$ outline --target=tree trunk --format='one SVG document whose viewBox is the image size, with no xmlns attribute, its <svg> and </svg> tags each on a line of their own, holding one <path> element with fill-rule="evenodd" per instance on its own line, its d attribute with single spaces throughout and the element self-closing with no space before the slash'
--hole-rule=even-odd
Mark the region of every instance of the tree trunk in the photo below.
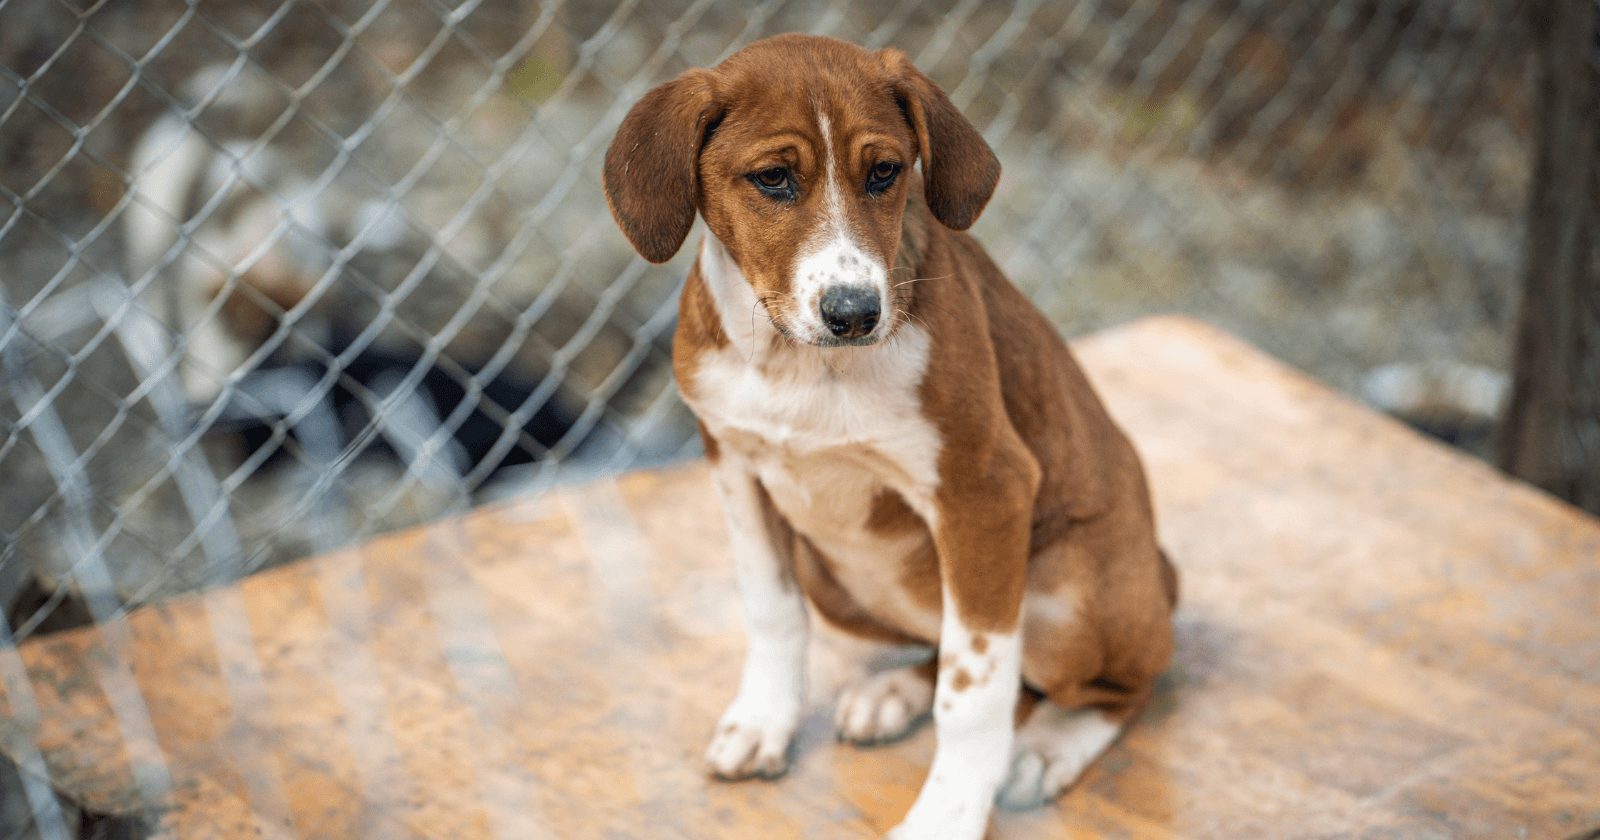
<svg viewBox="0 0 1600 840">
<path fill-rule="evenodd" d="M 1524 293 L 1517 325 L 1512 395 L 1499 431 L 1499 452 L 1502 468 L 1600 515 L 1600 0 L 1534 0 L 1532 7 L 1538 91 L 1534 173 L 1530 199 Z"/>
</svg>

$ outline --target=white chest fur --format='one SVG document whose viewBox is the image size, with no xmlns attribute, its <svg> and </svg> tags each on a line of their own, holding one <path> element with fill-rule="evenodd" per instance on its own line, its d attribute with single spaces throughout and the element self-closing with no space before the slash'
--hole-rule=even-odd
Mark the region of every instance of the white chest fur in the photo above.
<svg viewBox="0 0 1600 840">
<path fill-rule="evenodd" d="M 781 342 L 762 314 L 750 319 L 756 300 L 722 246 L 709 236 L 701 254 L 701 273 L 717 303 L 730 344 L 700 356 L 689 392 L 691 406 L 718 442 L 723 457 L 735 459 L 758 477 L 780 512 L 833 562 L 838 579 L 864 607 L 890 612 L 889 617 L 937 632 L 938 617 L 912 607 L 898 583 L 902 559 L 926 540 L 926 534 L 884 534 L 867 527 L 874 500 L 885 488 L 898 492 L 912 509 L 931 525 L 940 440 L 935 427 L 923 414 L 918 393 L 929 358 L 929 336 L 919 325 L 903 323 L 890 341 L 869 347 L 823 348 Z"/>
<path fill-rule="evenodd" d="M 916 391 L 927 355 L 927 336 L 918 327 L 906 326 L 888 346 L 823 350 L 785 346 L 762 358 L 750 358 L 731 345 L 703 357 L 695 375 L 693 407 L 724 449 L 753 467 L 783 509 L 798 518 L 796 526 L 809 525 L 814 514 L 823 518 L 814 524 L 834 527 L 864 525 L 872 494 L 885 486 L 900 492 L 914 508 L 927 506 L 936 483 L 937 434 L 921 413 Z M 843 501 L 867 496 L 860 509 L 841 509 Z"/>
</svg>

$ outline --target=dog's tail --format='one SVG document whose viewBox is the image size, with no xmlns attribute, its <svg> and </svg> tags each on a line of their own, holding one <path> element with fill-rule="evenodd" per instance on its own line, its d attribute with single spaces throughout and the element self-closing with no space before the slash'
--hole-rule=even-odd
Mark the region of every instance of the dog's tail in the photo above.
<svg viewBox="0 0 1600 840">
<path fill-rule="evenodd" d="M 1175 610 L 1179 600 L 1179 580 L 1177 571 L 1164 550 L 1157 549 L 1160 560 L 1162 584 L 1171 608 Z"/>
</svg>

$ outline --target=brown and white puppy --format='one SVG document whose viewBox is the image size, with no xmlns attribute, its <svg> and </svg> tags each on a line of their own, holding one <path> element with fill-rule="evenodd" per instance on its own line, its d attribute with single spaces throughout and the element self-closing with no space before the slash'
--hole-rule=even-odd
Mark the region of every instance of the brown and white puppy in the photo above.
<svg viewBox="0 0 1600 840">
<path fill-rule="evenodd" d="M 844 692 L 836 719 L 841 737 L 863 743 L 895 738 L 931 709 L 939 742 L 930 775 L 895 838 L 978 838 L 995 800 L 1024 806 L 1054 797 L 1112 742 L 1171 657 L 1176 575 L 1158 548 L 1145 478 L 1135 452 L 1107 414 L 1062 340 L 963 230 L 977 220 L 1001 170 L 993 153 L 940 89 L 895 49 L 873 52 L 833 39 L 788 35 L 755 42 L 711 70 L 692 70 L 646 94 L 626 117 L 606 156 L 603 183 L 612 212 L 634 246 L 650 261 L 665 261 L 678 250 L 699 211 L 709 229 L 682 295 L 673 359 L 682 393 L 697 415 L 724 505 L 746 616 L 748 652 L 737 693 L 717 728 L 706 761 L 720 777 L 773 776 L 783 772 L 801 714 L 808 600 L 824 619 L 868 638 L 937 647 L 937 664 L 873 674 Z"/>
</svg>

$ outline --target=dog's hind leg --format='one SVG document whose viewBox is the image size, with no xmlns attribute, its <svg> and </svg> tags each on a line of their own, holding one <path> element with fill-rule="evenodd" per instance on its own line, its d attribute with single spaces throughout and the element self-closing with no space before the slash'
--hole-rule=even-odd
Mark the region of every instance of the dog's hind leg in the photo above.
<svg viewBox="0 0 1600 840">
<path fill-rule="evenodd" d="M 1050 801 L 1076 781 L 1086 767 L 1111 745 L 1148 698 L 1156 677 L 1171 658 L 1172 639 L 1169 615 L 1176 590 L 1174 573 L 1154 545 L 1127 548 L 1113 571 L 1096 570 L 1096 559 L 1113 551 L 1113 540 L 1091 526 L 1081 529 L 1077 541 L 1050 546 L 1037 554 L 1024 601 L 1024 647 L 1023 676 L 1027 689 L 1041 698 L 1022 719 L 1016 734 L 1008 777 L 997 798 L 1004 808 L 1027 808 Z"/>
</svg>

